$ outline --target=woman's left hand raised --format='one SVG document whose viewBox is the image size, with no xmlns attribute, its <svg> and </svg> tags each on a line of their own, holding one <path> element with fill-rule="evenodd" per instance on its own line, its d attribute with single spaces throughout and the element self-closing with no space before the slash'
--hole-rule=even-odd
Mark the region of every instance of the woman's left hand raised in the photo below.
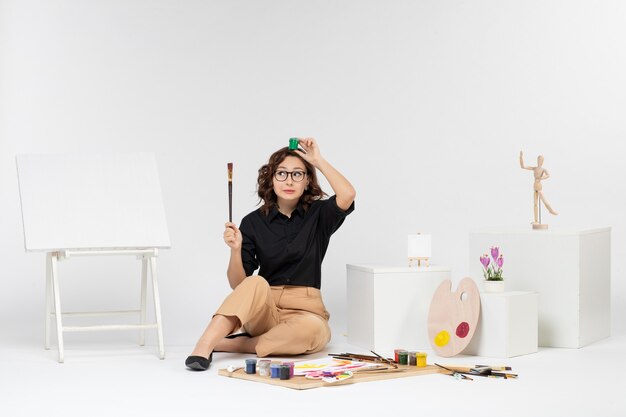
<svg viewBox="0 0 626 417">
<path fill-rule="evenodd" d="M 299 143 L 300 147 L 307 153 L 301 152 L 302 158 L 317 168 L 319 168 L 319 164 L 322 159 L 318 144 L 314 138 L 298 138 Z"/>
</svg>

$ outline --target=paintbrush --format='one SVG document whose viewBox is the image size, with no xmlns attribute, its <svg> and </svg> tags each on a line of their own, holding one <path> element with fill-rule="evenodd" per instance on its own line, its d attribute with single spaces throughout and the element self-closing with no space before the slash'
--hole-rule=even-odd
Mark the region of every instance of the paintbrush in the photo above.
<svg viewBox="0 0 626 417">
<path fill-rule="evenodd" d="M 389 362 L 384 362 L 379 359 L 375 357 L 366 357 L 355 355 L 340 355 L 330 354 L 328 355 L 334 358 L 334 359 L 343 360 L 353 361 L 368 362 L 380 364 L 381 363 L 385 363 L 395 368 L 398 366 L 394 364 Z"/>
<path fill-rule="evenodd" d="M 407 370 L 408 369 L 403 369 L 388 367 L 375 367 L 377 368 L 356 369 L 351 371 L 354 373 L 383 373 L 402 372 L 406 372 Z"/>
<path fill-rule="evenodd" d="M 518 375 L 516 374 L 505 373 L 497 372 L 492 372 L 492 373 L 487 376 L 489 376 L 500 377 L 506 379 L 514 379 L 518 378 Z"/>
<path fill-rule="evenodd" d="M 380 361 L 373 357 L 364 357 L 349 355 L 345 355 L 337 354 L 339 355 L 329 354 L 332 358 L 340 360 L 361 361 L 365 362 L 369 362 L 380 363 Z"/>
<path fill-rule="evenodd" d="M 512 367 L 508 366 L 498 365 L 453 365 L 455 366 L 449 365 L 450 368 L 454 368 L 458 370 L 463 370 L 463 372 L 468 372 L 473 369 L 488 368 L 489 368 L 493 371 L 511 371 Z"/>
<path fill-rule="evenodd" d="M 229 210 L 229 222 L 233 223 L 232 222 L 232 187 L 233 167 L 233 163 L 231 162 L 232 163 L 227 163 L 228 177 L 228 188 Z"/>
<path fill-rule="evenodd" d="M 452 365 L 446 365 L 448 368 L 454 371 L 462 373 L 478 374 L 480 375 L 485 374 L 489 374 L 492 372 L 493 368 L 485 366 L 475 367 L 462 366 Z"/>
<path fill-rule="evenodd" d="M 511 367 L 494 367 L 482 365 L 478 365 L 473 367 L 450 365 L 448 365 L 448 369 L 457 372 L 465 374 L 480 376 L 489 376 L 509 378 L 517 378 L 517 374 L 510 373 L 506 372 L 499 372 L 507 368 L 506 370 L 511 370 Z"/>
<path fill-rule="evenodd" d="M 391 359 L 384 358 L 374 352 L 376 356 L 367 355 L 359 354 L 349 353 L 345 352 L 347 353 L 331 354 L 327 354 L 330 356 L 340 356 L 349 357 L 357 359 L 360 358 L 373 360 L 396 363 L 396 362 Z"/>
<path fill-rule="evenodd" d="M 387 364 L 391 365 L 395 368 L 397 368 L 398 367 L 396 363 L 389 360 L 381 356 L 372 350 L 370 352 L 372 353 L 382 361 Z"/>
<path fill-rule="evenodd" d="M 465 375 L 470 375 L 474 376 L 494 378 L 513 379 L 518 378 L 517 374 L 506 373 L 500 372 L 495 372 L 489 367 L 481 367 L 471 368 L 455 366 L 444 367 L 444 366 L 438 364 L 434 364 L 440 367 L 451 372 L 460 374 Z"/>
<path fill-rule="evenodd" d="M 435 365 L 441 368 L 450 372 L 452 373 L 448 374 L 446 374 L 456 378 L 465 379 L 472 381 L 474 380 L 460 372 L 458 372 L 444 366 L 435 363 Z"/>
<path fill-rule="evenodd" d="M 344 360 L 355 360 L 373 362 L 379 363 L 381 362 L 397 367 L 397 366 L 394 360 L 384 358 L 377 354 L 377 356 L 364 355 L 360 354 L 347 353 L 331 354 L 333 353 L 327 355 L 334 358 Z"/>
<path fill-rule="evenodd" d="M 490 368 L 494 371 L 508 371 L 512 370 L 512 367 L 508 366 L 501 366 L 483 365 L 475 365 L 474 368 L 484 367 L 488 367 Z"/>
</svg>

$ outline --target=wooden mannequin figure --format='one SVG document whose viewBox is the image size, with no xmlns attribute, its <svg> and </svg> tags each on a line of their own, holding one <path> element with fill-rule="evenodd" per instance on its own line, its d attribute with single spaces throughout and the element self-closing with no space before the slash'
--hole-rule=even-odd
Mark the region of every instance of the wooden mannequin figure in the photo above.
<svg viewBox="0 0 626 417">
<path fill-rule="evenodd" d="M 523 160 L 523 152 L 520 150 L 520 165 L 522 169 L 531 170 L 534 174 L 534 220 L 532 224 L 533 229 L 547 229 L 549 225 L 541 223 L 540 205 L 542 201 L 549 212 L 554 215 L 559 214 L 554 211 L 546 200 L 543 194 L 541 181 L 549 178 L 550 176 L 547 170 L 543 166 L 544 158 L 541 154 L 537 158 L 537 166 L 534 167 L 530 166 L 525 166 Z"/>
</svg>

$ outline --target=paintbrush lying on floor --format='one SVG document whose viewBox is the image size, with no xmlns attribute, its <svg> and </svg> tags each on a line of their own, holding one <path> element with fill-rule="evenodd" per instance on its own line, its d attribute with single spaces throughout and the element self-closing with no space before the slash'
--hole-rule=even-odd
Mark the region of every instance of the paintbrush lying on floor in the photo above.
<svg viewBox="0 0 626 417">
<path fill-rule="evenodd" d="M 483 365 L 478 365 L 471 367 L 464 366 L 446 365 L 445 367 L 436 364 L 436 365 L 449 371 L 456 372 L 461 374 L 468 375 L 483 377 L 487 377 L 509 379 L 513 379 L 518 378 L 518 375 L 516 374 L 505 372 L 500 372 L 500 370 L 511 370 L 511 367 L 494 367 Z"/>
</svg>

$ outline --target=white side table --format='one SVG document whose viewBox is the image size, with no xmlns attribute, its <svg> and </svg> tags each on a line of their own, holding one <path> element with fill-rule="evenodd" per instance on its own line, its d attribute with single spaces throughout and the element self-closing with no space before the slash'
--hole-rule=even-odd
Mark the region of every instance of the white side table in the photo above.
<svg viewBox="0 0 626 417">
<path fill-rule="evenodd" d="M 539 346 L 578 348 L 610 336 L 610 298 L 611 228 L 600 228 L 591 230 L 571 231 L 549 230 L 538 231 L 528 230 L 498 230 L 474 232 L 470 233 L 470 275 L 480 286 L 483 279 L 479 257 L 493 246 L 499 246 L 505 258 L 504 275 L 506 290 L 527 290 L 539 293 Z"/>
<path fill-rule="evenodd" d="M 427 321 L 430 304 L 434 292 L 442 281 L 451 278 L 451 268 L 439 266 L 419 267 L 398 267 L 363 265 L 349 265 L 347 270 L 348 324 L 348 343 L 384 354 L 388 354 L 396 348 L 404 348 L 410 350 L 430 349 Z"/>
<path fill-rule="evenodd" d="M 481 293 L 481 310 L 479 322 L 475 333 L 470 343 L 463 353 L 473 355 L 498 358 L 508 358 L 538 352 L 538 307 L 539 297 L 537 293 L 522 291 L 510 291 L 499 293 Z"/>
</svg>

